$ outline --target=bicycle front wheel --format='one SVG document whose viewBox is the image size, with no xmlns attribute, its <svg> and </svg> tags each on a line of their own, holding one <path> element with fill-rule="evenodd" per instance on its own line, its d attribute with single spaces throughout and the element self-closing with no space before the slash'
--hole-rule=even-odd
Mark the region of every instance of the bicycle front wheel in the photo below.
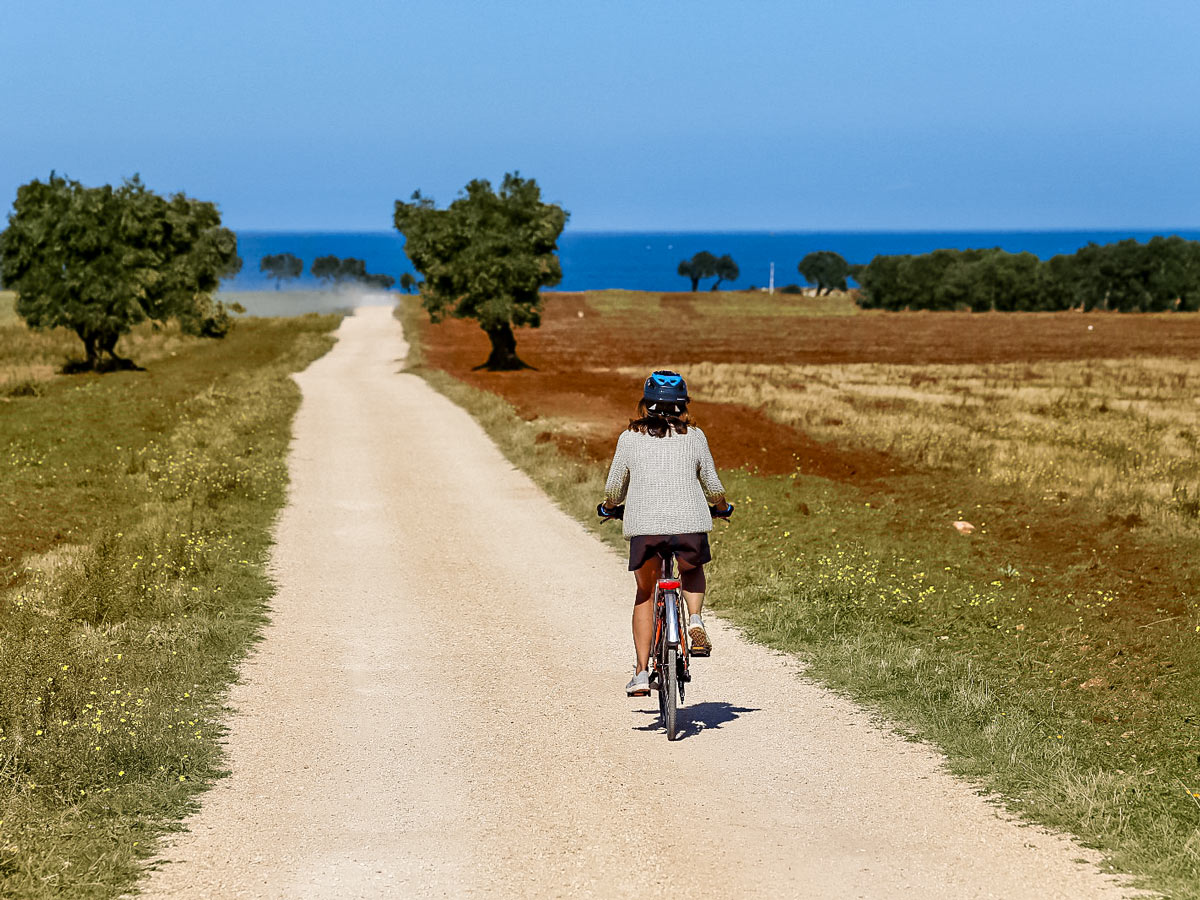
<svg viewBox="0 0 1200 900">
<path fill-rule="evenodd" d="M 678 649 L 672 645 L 663 655 L 664 663 L 660 676 L 660 710 L 662 717 L 663 726 L 669 740 L 674 741 L 677 736 L 678 662 Z"/>
</svg>

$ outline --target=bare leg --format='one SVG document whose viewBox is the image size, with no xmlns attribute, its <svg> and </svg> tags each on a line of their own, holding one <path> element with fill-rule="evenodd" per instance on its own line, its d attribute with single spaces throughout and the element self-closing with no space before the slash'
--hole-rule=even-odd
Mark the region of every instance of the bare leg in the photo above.
<svg viewBox="0 0 1200 900">
<path fill-rule="evenodd" d="M 706 579 L 703 566 L 692 566 L 679 559 L 682 593 L 688 608 L 689 615 L 700 615 L 703 605 L 706 588 Z"/>
<path fill-rule="evenodd" d="M 648 668 L 649 656 L 653 637 L 654 617 L 653 605 L 650 601 L 653 596 L 662 561 L 656 556 L 649 560 L 635 571 L 636 587 L 634 608 L 632 618 L 632 626 L 636 655 L 636 672 L 640 673 Z"/>
</svg>

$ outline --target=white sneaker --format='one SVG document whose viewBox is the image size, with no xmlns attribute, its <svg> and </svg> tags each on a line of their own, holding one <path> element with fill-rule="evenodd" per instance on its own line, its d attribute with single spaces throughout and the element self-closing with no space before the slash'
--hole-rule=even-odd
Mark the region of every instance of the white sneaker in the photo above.
<svg viewBox="0 0 1200 900">
<path fill-rule="evenodd" d="M 648 696 L 650 693 L 649 670 L 645 670 L 635 674 L 626 687 L 626 692 L 628 697 Z"/>
</svg>

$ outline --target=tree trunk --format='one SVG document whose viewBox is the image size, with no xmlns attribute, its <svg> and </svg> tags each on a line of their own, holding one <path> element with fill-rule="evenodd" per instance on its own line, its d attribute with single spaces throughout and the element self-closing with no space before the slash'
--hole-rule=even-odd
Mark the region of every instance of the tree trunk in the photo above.
<svg viewBox="0 0 1200 900">
<path fill-rule="evenodd" d="M 116 354 L 115 348 L 120 335 L 116 333 L 109 333 L 102 336 L 99 341 L 99 348 L 105 352 L 115 364 L 129 362 Z"/>
<path fill-rule="evenodd" d="M 486 362 L 475 368 L 493 371 L 514 371 L 527 368 L 532 368 L 517 356 L 515 350 L 516 344 L 515 337 L 510 323 L 506 322 L 498 326 L 484 329 L 491 342 L 491 352 Z"/>
<path fill-rule="evenodd" d="M 97 359 L 95 365 L 98 370 L 105 371 L 118 371 L 127 370 L 142 371 L 133 360 L 119 356 L 114 349 L 120 337 L 120 332 L 107 332 L 100 335 L 97 339 L 97 348 L 108 355 L 107 363 Z"/>
<path fill-rule="evenodd" d="M 718 277 L 717 281 L 711 286 L 710 291 L 714 292 L 718 290 L 720 285 L 723 280 L 723 277 Z"/>
<path fill-rule="evenodd" d="M 691 281 L 691 292 L 697 292 L 700 278 L 697 276 L 689 276 Z"/>
<path fill-rule="evenodd" d="M 75 329 L 77 335 L 84 344 L 85 350 L 85 361 L 83 366 L 85 370 L 95 370 L 97 361 L 97 342 L 95 334 L 85 330 L 83 326 L 77 326 Z M 73 367 L 76 372 L 79 369 Z"/>
</svg>

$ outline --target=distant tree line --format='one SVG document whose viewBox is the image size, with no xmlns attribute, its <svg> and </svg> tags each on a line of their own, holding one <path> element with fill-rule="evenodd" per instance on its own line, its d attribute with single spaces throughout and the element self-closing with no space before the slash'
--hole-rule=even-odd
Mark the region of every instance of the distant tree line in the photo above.
<svg viewBox="0 0 1200 900">
<path fill-rule="evenodd" d="M 1160 311 L 1200 309 L 1200 243 L 1175 236 L 1156 236 L 1144 244 L 1132 239 L 1105 245 L 1090 243 L 1073 254 L 1063 254 L 1044 261 L 1030 253 L 1009 253 L 998 248 L 967 250 L 944 249 L 921 255 L 876 256 L 869 264 L 849 267 L 849 273 L 860 285 L 858 304 L 864 308 L 992 311 L 1068 310 Z"/>
<path fill-rule="evenodd" d="M 367 273 L 365 261 L 353 257 L 341 258 L 331 255 L 316 257 L 310 271 L 316 277 L 327 283 L 331 281 L 339 284 L 355 282 L 371 287 L 384 290 L 390 289 L 396 282 L 391 275 Z"/>
<path fill-rule="evenodd" d="M 352 257 L 340 258 L 331 254 L 315 258 L 310 270 L 313 276 L 327 283 L 331 282 L 341 284 L 352 282 L 383 290 L 389 289 L 397 282 L 391 275 L 367 273 L 365 261 Z M 260 262 L 260 271 L 275 279 L 277 291 L 283 280 L 291 280 L 302 276 L 304 265 L 303 260 L 291 253 L 265 255 Z M 417 283 L 408 272 L 401 276 L 401 286 L 407 293 Z"/>
</svg>

